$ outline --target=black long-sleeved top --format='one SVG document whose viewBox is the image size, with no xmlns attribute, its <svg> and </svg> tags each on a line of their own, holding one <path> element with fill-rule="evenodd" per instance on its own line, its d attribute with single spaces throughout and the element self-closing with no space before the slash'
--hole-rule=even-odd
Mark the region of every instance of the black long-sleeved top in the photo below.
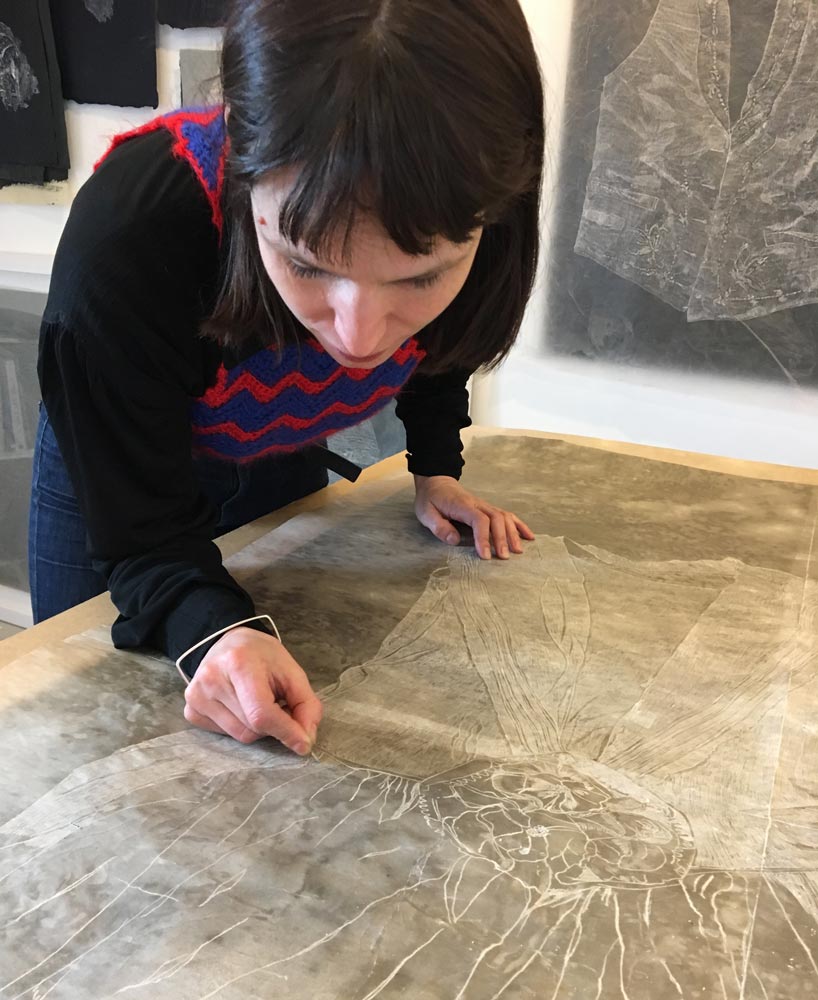
<svg viewBox="0 0 818 1000">
<path fill-rule="evenodd" d="M 189 164 L 171 155 L 171 137 L 162 130 L 128 140 L 113 151 L 77 195 L 57 252 L 40 339 L 39 374 L 44 402 L 88 528 L 89 551 L 94 567 L 104 575 L 120 615 L 111 632 L 117 647 L 156 646 L 174 658 L 210 633 L 256 613 L 250 596 L 227 574 L 212 538 L 217 514 L 200 489 L 192 461 L 190 404 L 212 386 L 221 363 L 229 369 L 238 359 L 197 332 L 214 305 L 221 264 L 219 241 L 207 199 Z M 459 430 L 469 424 L 466 371 L 434 376 L 412 375 L 398 397 L 398 413 L 406 428 L 410 472 L 459 476 L 462 466 Z M 193 671 L 206 650 L 205 646 L 185 662 Z"/>
</svg>

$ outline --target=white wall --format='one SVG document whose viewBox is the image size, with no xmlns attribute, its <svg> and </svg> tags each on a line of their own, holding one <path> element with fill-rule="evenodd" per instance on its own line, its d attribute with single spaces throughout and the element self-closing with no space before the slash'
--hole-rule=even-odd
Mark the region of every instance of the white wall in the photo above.
<svg viewBox="0 0 818 1000">
<path fill-rule="evenodd" d="M 504 427 L 521 427 L 591 436 L 783 464 L 818 467 L 818 393 L 790 386 L 613 365 L 548 356 L 543 350 L 546 319 L 543 273 L 548 261 L 548 235 L 562 128 L 562 108 L 568 58 L 573 0 L 522 0 L 540 51 L 548 95 L 549 142 L 543 231 L 544 253 L 540 279 L 526 316 L 517 347 L 501 370 L 490 377 L 476 380 L 473 396 L 473 415 L 478 422 Z"/>
<path fill-rule="evenodd" d="M 565 85 L 568 70 L 570 39 L 574 0 L 521 0 L 534 40 L 541 65 L 545 87 L 546 119 L 546 163 L 543 196 L 543 240 L 539 271 L 538 292 L 528 310 L 518 344 L 534 354 L 541 349 L 545 319 L 544 302 L 544 279 L 549 263 L 550 242 L 547 235 L 551 228 L 551 220 L 555 209 L 557 171 L 562 140 Z"/>
</svg>

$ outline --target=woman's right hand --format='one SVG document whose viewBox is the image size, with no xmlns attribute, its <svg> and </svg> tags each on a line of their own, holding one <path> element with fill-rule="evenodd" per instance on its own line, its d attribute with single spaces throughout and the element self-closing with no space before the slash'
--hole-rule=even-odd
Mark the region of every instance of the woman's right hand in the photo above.
<svg viewBox="0 0 818 1000">
<path fill-rule="evenodd" d="M 270 735 L 299 755 L 307 755 L 314 744 L 323 709 L 322 704 L 313 691 L 302 668 L 275 637 L 253 629 L 238 627 L 224 634 L 210 649 L 201 662 L 185 693 L 186 703 L 184 714 L 187 721 L 202 729 L 228 735 L 243 743 L 251 743 Z"/>
</svg>

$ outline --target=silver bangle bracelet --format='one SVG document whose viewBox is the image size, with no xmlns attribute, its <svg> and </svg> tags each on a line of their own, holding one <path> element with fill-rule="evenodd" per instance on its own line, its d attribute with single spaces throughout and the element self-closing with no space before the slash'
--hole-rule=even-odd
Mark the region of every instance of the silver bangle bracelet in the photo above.
<svg viewBox="0 0 818 1000">
<path fill-rule="evenodd" d="M 281 637 L 275 622 L 269 614 L 262 614 L 239 621 L 226 626 L 202 639 L 188 649 L 176 659 L 175 665 L 180 675 L 184 680 L 186 685 L 190 684 L 191 680 L 184 672 L 181 667 L 182 660 L 193 652 L 213 639 L 235 628 L 249 623 L 255 621 L 265 619 L 269 621 L 276 638 L 281 642 Z"/>
</svg>

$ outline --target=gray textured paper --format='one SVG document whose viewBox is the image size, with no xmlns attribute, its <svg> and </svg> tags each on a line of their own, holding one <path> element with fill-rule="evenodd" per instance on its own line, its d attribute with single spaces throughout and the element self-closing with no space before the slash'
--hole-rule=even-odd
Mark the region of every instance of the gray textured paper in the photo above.
<svg viewBox="0 0 818 1000">
<path fill-rule="evenodd" d="M 447 551 L 415 527 L 400 480 L 380 484 L 327 511 L 300 516 L 235 557 L 234 570 L 279 619 L 286 639 L 323 690 L 326 710 L 315 759 L 302 761 L 270 743 L 247 748 L 192 730 L 157 736 L 174 716 L 173 683 L 160 684 L 162 661 L 110 653 L 97 633 L 77 637 L 42 662 L 64 680 L 55 707 L 11 695 L 36 666 L 33 654 L 2 673 L 0 754 L 21 769 L 6 785 L 31 803 L 0 829 L 0 997 L 291 998 L 586 998 L 643 1000 L 716 995 L 738 1000 L 808 996 L 818 988 L 816 849 L 816 580 L 810 557 L 816 510 L 815 489 L 719 475 L 540 440 L 487 438 L 470 446 L 472 485 L 489 490 L 531 520 L 539 539 L 508 564 L 478 562 L 467 547 Z M 24 770 L 51 787 L 38 801 Z M 82 714 L 93 726 L 82 746 Z M 38 718 L 40 746 L 27 737 Z"/>
<path fill-rule="evenodd" d="M 818 5 L 811 0 L 574 0 L 568 80 L 552 222 L 546 349 L 560 354 L 628 365 L 649 365 L 684 372 L 722 373 L 814 388 L 818 375 L 818 352 L 814 333 L 818 314 L 818 265 L 816 159 L 818 152 L 818 85 L 813 67 L 818 35 Z"/>
<path fill-rule="evenodd" d="M 180 51 L 181 101 L 184 107 L 217 104 L 221 99 L 220 68 L 220 52 L 216 50 L 184 49 Z"/>
</svg>

